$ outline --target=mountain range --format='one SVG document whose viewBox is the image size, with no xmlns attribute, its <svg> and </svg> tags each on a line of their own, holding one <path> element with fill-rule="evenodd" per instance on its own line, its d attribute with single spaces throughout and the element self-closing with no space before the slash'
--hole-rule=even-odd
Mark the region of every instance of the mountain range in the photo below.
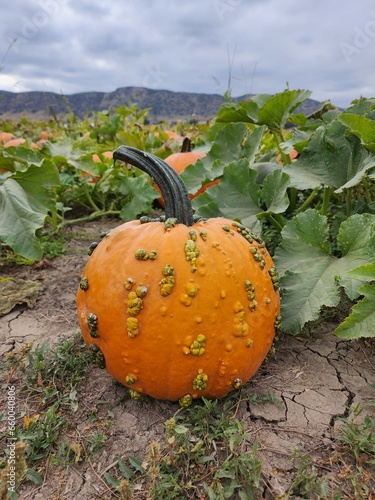
<svg viewBox="0 0 375 500">
<path fill-rule="evenodd" d="M 123 105 L 136 105 L 141 109 L 149 108 L 148 118 L 150 122 L 171 121 L 205 121 L 213 118 L 224 101 L 224 96 L 217 94 L 212 94 L 181 92 L 134 87 L 121 87 L 112 92 L 85 92 L 68 95 L 62 95 L 51 92 L 35 91 L 14 93 L 0 90 L 0 119 L 13 120 L 23 117 L 40 120 L 48 120 L 54 116 L 65 115 L 72 113 L 80 118 L 88 117 L 91 112 L 113 109 Z M 298 109 L 308 115 L 318 109 L 321 104 L 317 101 L 308 98 Z M 236 101 L 247 100 L 252 96 L 249 94 L 232 99 Z"/>
</svg>

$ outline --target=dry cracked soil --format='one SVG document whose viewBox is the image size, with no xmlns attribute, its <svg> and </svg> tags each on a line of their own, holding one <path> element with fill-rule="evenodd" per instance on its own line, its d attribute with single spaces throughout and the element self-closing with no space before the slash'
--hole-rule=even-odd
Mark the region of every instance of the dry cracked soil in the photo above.
<svg viewBox="0 0 375 500">
<path fill-rule="evenodd" d="M 325 467 L 334 450 L 336 436 L 342 418 L 349 417 L 350 408 L 358 404 L 365 405 L 374 399 L 374 391 L 369 384 L 375 384 L 375 351 L 373 346 L 363 341 L 347 342 L 332 335 L 335 324 L 322 321 L 313 331 L 300 337 L 283 337 L 277 346 L 276 355 L 251 379 L 243 390 L 243 395 L 275 395 L 277 402 L 252 403 L 252 399 L 244 397 L 239 400 L 235 416 L 257 435 L 259 442 L 258 454 L 262 462 L 262 472 L 267 484 L 265 498 L 282 498 L 297 468 L 293 454 L 296 448 L 311 456 L 317 467 Z M 106 372 L 91 366 L 78 395 L 79 408 L 74 418 L 75 431 L 82 435 L 90 428 L 90 408 L 95 407 L 105 415 L 110 408 L 113 419 L 104 448 L 87 461 L 64 467 L 48 464 L 43 471 L 43 484 L 38 486 L 30 482 L 23 483 L 20 494 L 20 499 L 107 499 L 115 497 L 103 477 L 104 473 L 112 471 L 118 457 L 134 456 L 142 460 L 151 441 L 165 442 L 165 421 L 176 413 L 177 407 L 173 402 L 149 401 L 145 406 L 127 398 L 119 405 L 124 389 L 116 384 Z M 22 303 L 0 319 L 0 352 L 3 360 L 9 352 L 15 352 L 28 343 L 40 344 L 46 341 L 52 348 L 64 339 L 70 338 L 79 331 L 75 307 L 75 296 L 78 282 L 85 262 L 89 243 L 97 238 L 101 231 L 114 226 L 113 222 L 103 221 L 75 227 L 71 231 L 67 254 L 29 267 L 19 266 L 3 270 L 3 275 L 40 281 L 43 287 L 35 306 L 31 308 Z M 6 391 L 8 373 L 0 372 L 3 396 Z M 369 406 L 366 411 L 374 418 L 375 406 Z M 17 377 L 11 382 L 16 385 L 22 383 Z"/>
</svg>

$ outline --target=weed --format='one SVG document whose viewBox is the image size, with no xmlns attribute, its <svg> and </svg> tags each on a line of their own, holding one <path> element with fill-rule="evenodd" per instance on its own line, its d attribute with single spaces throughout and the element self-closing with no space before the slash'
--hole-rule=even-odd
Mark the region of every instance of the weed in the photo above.
<svg viewBox="0 0 375 500">
<path fill-rule="evenodd" d="M 257 499 L 261 497 L 263 490 L 261 470 L 261 463 L 257 458 L 257 440 L 244 428 L 244 424 L 234 416 L 239 401 L 231 396 L 225 399 L 211 401 L 204 399 L 186 410 L 178 410 L 174 416 L 165 422 L 165 446 L 155 442 L 150 444 L 147 455 L 143 463 L 129 456 L 126 461 L 119 457 L 118 462 L 119 475 L 123 478 L 117 479 L 107 473 L 105 477 L 108 483 L 118 491 L 124 480 L 126 481 L 126 491 L 131 492 L 135 484 L 141 483 L 149 496 L 146 498 L 206 498 L 215 499 L 236 497 Z"/>
<path fill-rule="evenodd" d="M 301 450 L 296 450 L 292 456 L 296 463 L 297 469 L 287 492 L 282 498 L 286 500 L 297 498 L 331 499 L 335 500 L 350 499 L 366 500 L 372 498 L 371 493 L 375 488 L 374 476 L 375 454 L 374 422 L 368 414 L 359 420 L 364 408 L 357 404 L 353 409 L 353 414 L 347 418 L 339 419 L 343 424 L 336 438 L 336 442 L 341 444 L 334 453 L 326 458 L 322 463 L 315 463 L 308 454 L 301 453 Z M 327 470 L 328 463 L 330 474 L 322 474 L 321 470 Z"/>
<path fill-rule="evenodd" d="M 67 240 L 64 234 L 62 232 L 58 233 L 47 233 L 43 236 L 41 240 L 41 244 L 43 252 L 43 256 L 48 259 L 52 259 L 60 255 L 67 253 L 66 244 Z"/>
<path fill-rule="evenodd" d="M 81 336 L 79 335 L 59 344 L 53 351 L 45 344 L 33 348 L 32 344 L 25 345 L 17 352 L 12 352 L 7 355 L 5 362 L 1 365 L 1 369 L 8 372 L 8 382 L 15 384 L 21 383 L 18 392 L 18 401 L 19 407 L 23 404 L 24 408 L 21 412 L 21 419 L 15 429 L 13 437 L 25 445 L 25 456 L 28 466 L 36 466 L 41 467 L 44 461 L 51 458 L 51 463 L 67 463 L 77 460 L 77 450 L 65 442 L 59 441 L 62 431 L 69 428 L 69 419 L 78 409 L 77 391 L 91 362 L 91 355 L 84 345 Z M 89 451 L 93 453 L 102 447 L 105 441 L 105 437 L 99 433 L 91 438 Z M 39 475 L 31 469 L 27 469 L 25 477 L 35 482 L 39 481 Z M 6 467 L 6 456 L 4 451 L 0 454 L 1 468 Z"/>
<path fill-rule="evenodd" d="M 315 498 L 319 499 L 330 498 L 338 500 L 342 498 L 339 487 L 332 483 L 332 478 L 327 476 L 321 475 L 316 465 L 308 454 L 301 453 L 301 450 L 297 450 L 293 453 L 292 457 L 296 462 L 298 468 L 291 483 L 287 493 L 283 500 L 287 500 L 297 498 Z"/>
<path fill-rule="evenodd" d="M 354 456 L 356 462 L 362 464 L 365 462 L 375 465 L 375 423 L 368 414 L 364 417 L 362 421 L 357 422 L 356 419 L 360 416 L 363 411 L 363 407 L 358 404 L 353 408 L 353 415 L 351 418 L 341 419 L 344 424 L 337 439 L 343 443 L 346 451 Z"/>
<path fill-rule="evenodd" d="M 104 446 L 107 438 L 106 435 L 101 432 L 96 432 L 98 433 L 95 433 L 91 436 L 86 439 L 86 440 L 89 444 L 88 450 L 90 455 L 92 455 L 97 452 L 101 450 Z"/>
</svg>

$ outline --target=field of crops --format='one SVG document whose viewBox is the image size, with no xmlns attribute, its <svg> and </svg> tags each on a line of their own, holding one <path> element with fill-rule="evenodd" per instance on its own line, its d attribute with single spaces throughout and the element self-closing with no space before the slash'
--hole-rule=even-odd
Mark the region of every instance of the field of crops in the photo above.
<svg viewBox="0 0 375 500">
<path fill-rule="evenodd" d="M 344 343 L 360 342 L 373 357 L 375 330 L 375 99 L 359 98 L 343 111 L 326 101 L 313 116 L 295 112 L 310 95 L 310 91 L 289 89 L 274 95 L 259 95 L 243 103 L 226 102 L 209 123 L 148 123 L 147 112 L 134 106 L 92 113 L 83 121 L 74 116 L 52 119 L 47 123 L 24 120 L 0 123 L 0 270 L 5 272 L 0 281 L 4 298 L 11 277 L 36 273 L 77 246 L 80 228 L 92 228 L 93 223 L 113 226 L 145 216 L 158 217 L 164 213 L 164 202 L 152 178 L 129 163 L 113 160 L 113 153 L 125 144 L 170 162 L 171 154 L 190 155 L 191 161 L 181 173 L 196 216 L 204 218 L 226 217 L 264 242 L 276 266 L 272 279 L 281 295 L 281 319 L 278 324 L 279 338 L 288 339 L 279 352 L 299 352 L 295 359 L 303 359 L 305 351 L 316 352 L 315 343 L 309 344 L 310 333 L 329 320 L 334 339 L 326 340 L 331 354 L 323 353 L 329 373 L 334 365 L 330 356 Z M 117 478 L 107 472 L 115 467 L 107 463 L 100 482 L 106 482 L 105 498 L 221 498 L 247 498 L 371 498 L 372 478 L 365 473 L 375 462 L 374 422 L 369 415 L 359 423 L 349 419 L 349 404 L 356 401 L 354 388 L 346 390 L 342 367 L 335 370 L 340 387 L 332 390 L 347 394 L 344 413 L 332 411 L 330 427 L 340 414 L 347 426 L 340 439 L 353 451 L 351 462 L 339 455 L 336 470 L 330 463 L 332 478 L 325 478 L 323 464 L 317 473 L 310 456 L 295 455 L 296 470 L 285 475 L 279 489 L 269 478 L 278 472 L 268 472 L 268 480 L 257 457 L 257 438 L 248 443 L 246 455 L 241 451 L 248 437 L 242 425 L 253 401 L 245 398 L 236 405 L 233 395 L 218 404 L 204 400 L 203 405 L 187 410 L 184 419 L 171 411 L 174 406 L 151 407 L 168 417 L 166 448 L 151 442 L 144 462 L 131 457 L 116 459 Z M 33 398 L 45 398 L 23 415 L 24 428 L 18 437 L 28 443 L 26 477 L 41 489 L 49 467 L 50 456 L 61 465 L 65 459 L 76 466 L 84 455 L 87 460 L 104 447 L 104 420 L 115 416 L 111 409 L 103 419 L 96 414 L 90 420 L 98 429 L 85 444 L 62 449 L 59 426 L 70 434 L 54 413 L 68 405 L 74 417 L 77 385 L 88 363 L 76 341 L 59 349 L 30 351 L 31 346 L 9 351 L 3 366 L 8 381 L 29 377 L 28 387 L 37 386 Z M 54 370 L 61 360 L 73 366 L 74 355 L 78 364 L 70 371 L 78 377 L 70 386 L 71 392 L 63 397 L 65 383 Z M 228 450 L 222 463 L 213 460 L 216 438 Z M 19 301 L 19 297 L 2 307 L 1 314 L 5 319 Z M 275 397 L 264 393 L 256 403 L 275 404 Z M 58 380 L 47 397 L 48 377 Z M 306 370 L 307 365 L 295 366 L 296 379 Z M 117 389 L 109 388 L 113 404 L 118 400 Z M 300 351 L 294 339 L 303 339 L 305 350 Z M 362 385 L 375 389 L 367 374 Z M 205 419 L 212 419 L 213 428 L 204 428 Z M 180 477 L 179 485 L 172 482 L 171 473 Z M 278 385 L 283 403 L 289 399 Z M 48 443 L 39 453 L 37 441 Z M 284 416 L 262 422 L 283 422 Z M 49 421 L 56 425 L 53 431 L 46 429 Z M 191 464 L 190 474 L 183 469 L 186 462 Z M 45 438 L 48 433 L 55 436 L 50 442 Z M 91 405 L 95 398 L 86 391 Z M 75 294 L 78 283 L 70 283 Z M 268 372 L 277 377 L 277 368 Z M 243 419 L 236 418 L 239 407 Z M 194 432 L 205 437 L 201 442 Z M 214 425 L 219 430 L 215 439 Z"/>
</svg>

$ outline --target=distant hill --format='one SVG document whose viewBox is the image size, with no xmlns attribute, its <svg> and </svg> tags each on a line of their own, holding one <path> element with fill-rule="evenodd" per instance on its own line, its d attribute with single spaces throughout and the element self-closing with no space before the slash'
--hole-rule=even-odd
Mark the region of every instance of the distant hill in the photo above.
<svg viewBox="0 0 375 500">
<path fill-rule="evenodd" d="M 88 116 L 90 112 L 111 109 L 124 105 L 136 105 L 141 109 L 151 108 L 148 116 L 151 122 L 166 121 L 180 121 L 192 120 L 205 121 L 213 118 L 224 101 L 223 95 L 215 94 L 177 92 L 136 87 L 124 87 L 108 93 L 102 92 L 84 92 L 65 96 L 50 92 L 44 92 L 38 91 L 15 93 L 0 90 L 0 119 L 14 120 L 24 116 L 31 119 L 49 120 L 53 114 L 60 115 L 65 115 L 70 112 L 81 118 Z M 321 104 L 317 101 L 309 99 L 302 104 L 300 110 L 307 114 L 312 113 L 318 109 Z M 252 95 L 245 95 L 234 99 L 235 101 L 248 100 Z"/>
</svg>

